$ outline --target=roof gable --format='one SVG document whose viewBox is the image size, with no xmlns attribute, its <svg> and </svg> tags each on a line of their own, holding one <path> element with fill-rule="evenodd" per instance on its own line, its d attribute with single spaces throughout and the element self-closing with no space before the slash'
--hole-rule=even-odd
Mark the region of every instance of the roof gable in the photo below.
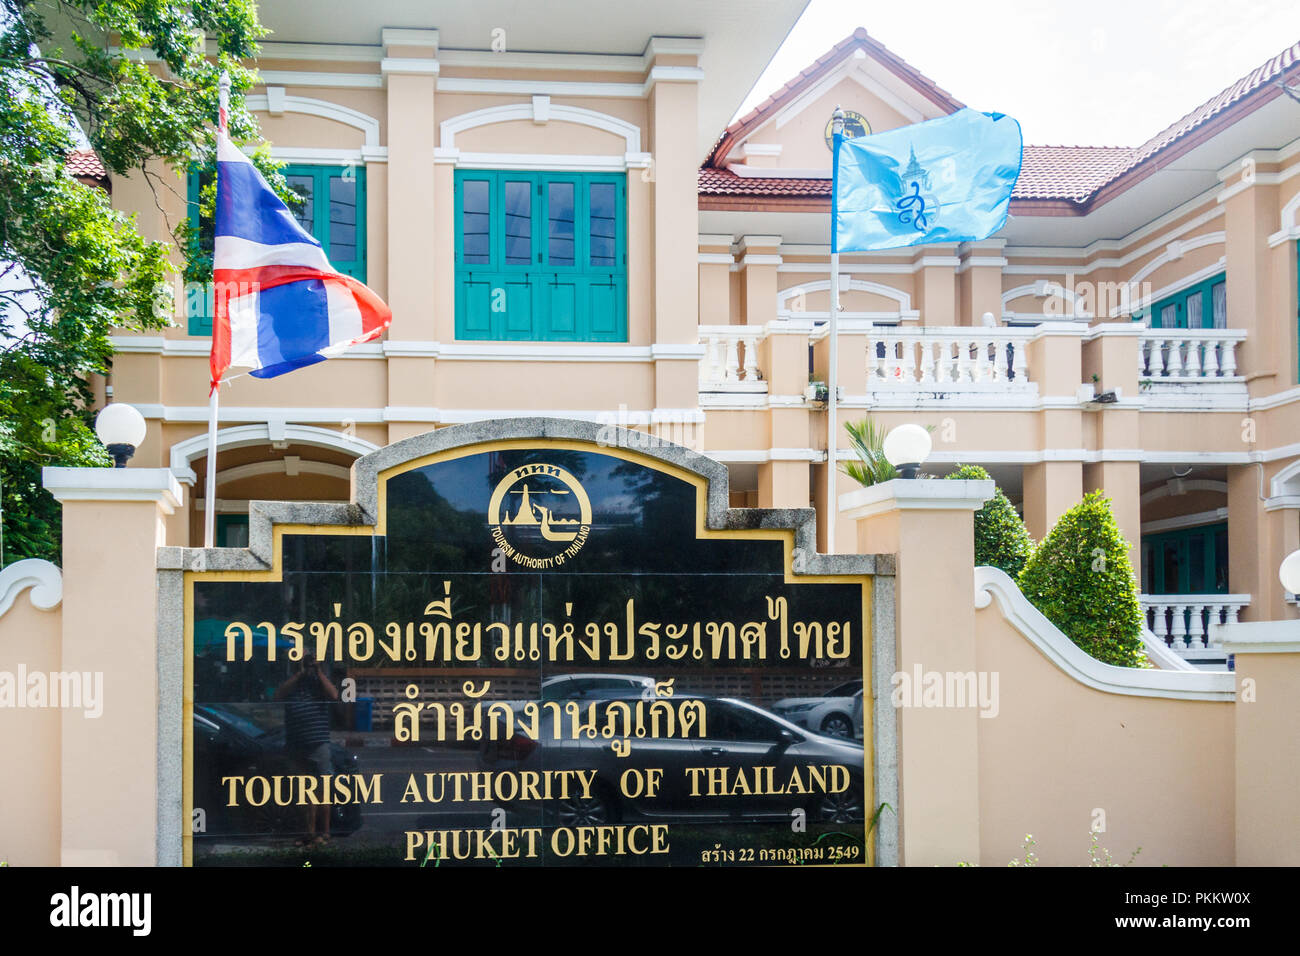
<svg viewBox="0 0 1300 956">
<path fill-rule="evenodd" d="M 724 168 L 745 142 L 770 124 L 783 125 L 817 102 L 845 79 L 851 79 L 908 123 L 934 118 L 962 109 L 964 105 L 868 35 L 864 29 L 859 28 L 749 112 L 732 123 L 722 134 L 705 163 L 707 167 Z"/>
</svg>

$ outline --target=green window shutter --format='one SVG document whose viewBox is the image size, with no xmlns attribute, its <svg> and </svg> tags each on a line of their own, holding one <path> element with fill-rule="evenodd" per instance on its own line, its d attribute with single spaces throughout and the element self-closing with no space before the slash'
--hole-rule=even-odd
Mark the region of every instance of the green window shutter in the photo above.
<svg viewBox="0 0 1300 956">
<path fill-rule="evenodd" d="M 207 281 L 199 288 L 186 283 L 183 304 L 187 335 L 210 336 L 212 332 L 213 295 L 211 282 Z M 211 224 L 207 223 L 207 231 L 205 235 L 200 214 L 200 192 L 205 181 L 210 181 L 211 173 L 204 174 L 197 169 L 191 169 L 186 176 L 187 206 L 187 217 L 191 227 L 199 233 L 204 251 L 210 255 L 212 248 Z"/>
<path fill-rule="evenodd" d="M 1211 329 L 1216 327 L 1216 316 L 1226 320 L 1226 282 L 1224 273 L 1220 273 L 1191 287 L 1157 301 L 1150 308 L 1151 328 L 1178 328 Z M 1135 320 L 1143 315 L 1145 310 L 1134 314 Z M 1216 294 L 1218 298 L 1218 307 L 1216 311 Z"/>
<path fill-rule="evenodd" d="M 1228 593 L 1228 572 L 1226 543 L 1227 523 L 1219 523 L 1142 536 L 1141 543 L 1143 588 L 1146 593 L 1161 594 Z"/>
<path fill-rule="evenodd" d="M 626 298 L 626 178 L 623 174 L 460 170 L 455 175 L 456 337 L 468 340 L 557 341 L 627 341 Z"/>
</svg>

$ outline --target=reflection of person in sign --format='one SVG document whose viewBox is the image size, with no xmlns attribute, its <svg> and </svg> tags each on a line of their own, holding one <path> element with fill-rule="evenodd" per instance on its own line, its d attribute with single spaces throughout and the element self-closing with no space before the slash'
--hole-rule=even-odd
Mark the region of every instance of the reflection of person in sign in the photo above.
<svg viewBox="0 0 1300 956">
<path fill-rule="evenodd" d="M 286 750 L 296 772 L 315 775 L 328 775 L 332 773 L 330 745 L 330 723 L 332 702 L 339 699 L 338 692 L 311 653 L 306 653 L 299 669 L 280 686 L 275 695 L 276 700 L 286 701 L 285 712 Z M 323 844 L 329 841 L 330 805 L 307 806 L 307 836 L 298 845 Z"/>
</svg>

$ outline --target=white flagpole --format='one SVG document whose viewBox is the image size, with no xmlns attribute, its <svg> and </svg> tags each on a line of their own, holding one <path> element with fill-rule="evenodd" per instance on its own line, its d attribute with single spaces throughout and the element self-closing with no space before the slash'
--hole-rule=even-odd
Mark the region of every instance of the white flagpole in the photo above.
<svg viewBox="0 0 1300 956">
<path fill-rule="evenodd" d="M 212 549 L 215 545 L 215 518 L 217 435 L 219 383 L 213 383 L 210 391 L 205 496 L 204 547 Z M 221 135 L 225 134 L 227 127 L 229 100 L 231 81 L 228 72 L 222 71 L 219 82 L 219 128 Z"/>
<path fill-rule="evenodd" d="M 836 490 L 837 476 L 837 450 L 838 440 L 837 413 L 838 313 L 841 307 L 840 294 L 839 254 L 835 234 L 836 226 L 833 208 L 831 227 L 832 234 L 831 273 L 832 291 L 828 330 L 827 459 L 826 476 L 826 554 L 835 553 L 835 531 L 838 515 Z M 833 136 L 833 177 L 836 176 L 844 124 L 844 113 L 838 105 L 833 114 L 832 128 Z"/>
</svg>

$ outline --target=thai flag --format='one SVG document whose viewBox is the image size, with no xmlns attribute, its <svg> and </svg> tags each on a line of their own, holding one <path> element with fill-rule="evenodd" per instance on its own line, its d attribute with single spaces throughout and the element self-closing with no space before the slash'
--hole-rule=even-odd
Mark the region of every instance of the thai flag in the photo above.
<svg viewBox="0 0 1300 956">
<path fill-rule="evenodd" d="M 240 149 L 223 132 L 218 135 L 218 169 L 214 261 L 215 304 L 210 362 L 212 387 L 217 389 L 222 374 L 231 366 L 251 368 L 253 376 L 270 378 L 338 355 L 353 345 L 378 338 L 391 322 L 391 309 L 363 283 L 332 268 L 319 241 L 306 232 Z"/>
</svg>

